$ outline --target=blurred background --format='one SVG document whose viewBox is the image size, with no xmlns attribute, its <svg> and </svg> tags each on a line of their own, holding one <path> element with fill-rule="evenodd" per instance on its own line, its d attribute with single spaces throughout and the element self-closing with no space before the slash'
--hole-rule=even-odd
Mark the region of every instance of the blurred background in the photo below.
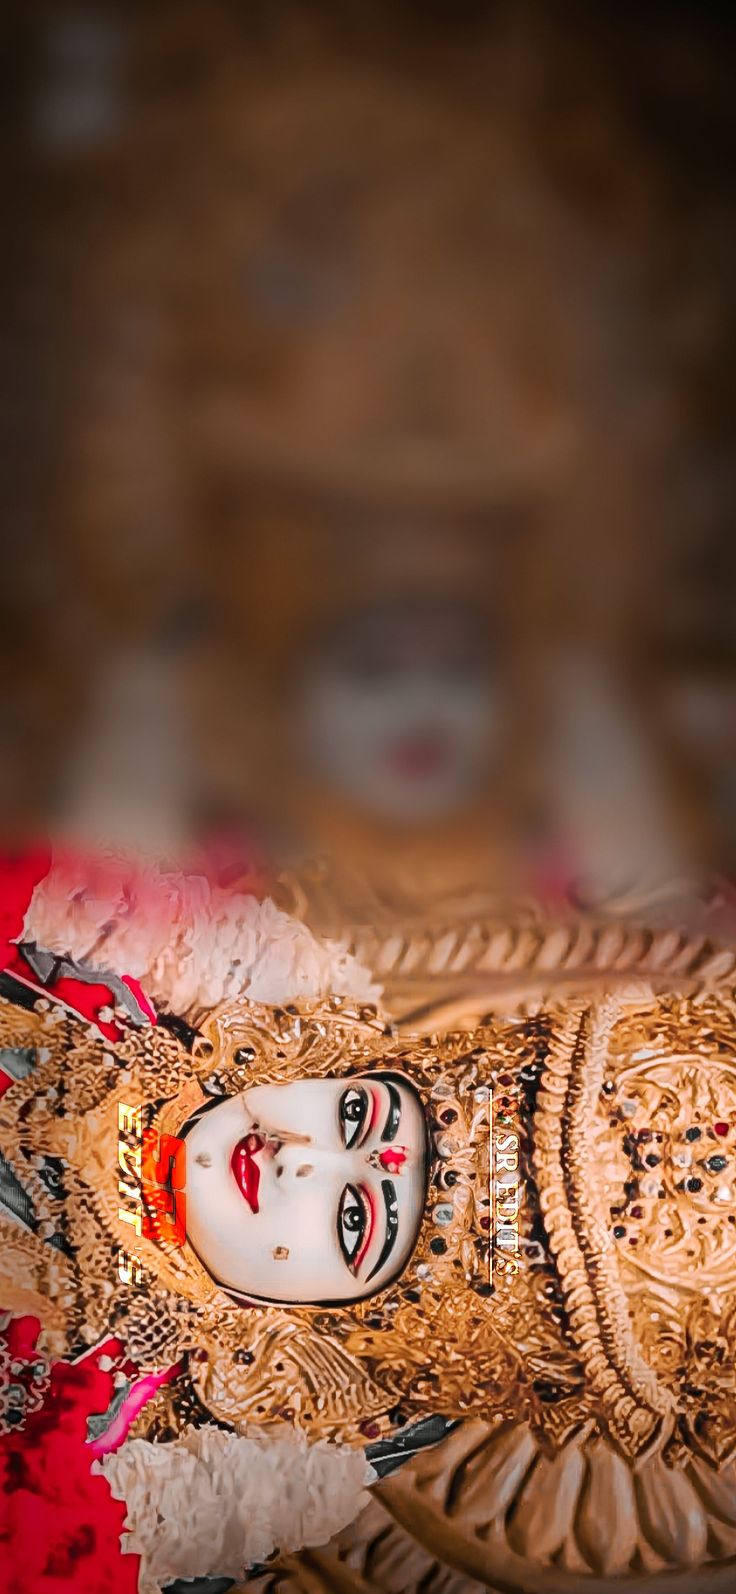
<svg viewBox="0 0 736 1594">
<path fill-rule="evenodd" d="M 208 828 L 247 832 L 282 861 L 329 855 L 337 871 L 404 880 L 407 893 L 526 887 L 608 901 L 637 881 L 724 875 L 734 866 L 733 459 L 730 434 L 734 304 L 732 20 L 704 2 L 591 5 L 389 0 L 190 0 L 107 3 L 28 0 L 4 22 L 3 468 L 1 806 L 7 835 L 43 828 L 177 856 Z"/>
</svg>

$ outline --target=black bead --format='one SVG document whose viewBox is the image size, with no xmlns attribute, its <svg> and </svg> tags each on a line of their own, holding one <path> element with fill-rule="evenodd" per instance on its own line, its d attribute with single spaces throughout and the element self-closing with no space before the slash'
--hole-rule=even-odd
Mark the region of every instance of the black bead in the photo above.
<svg viewBox="0 0 736 1594">
<path fill-rule="evenodd" d="M 615 1238 L 619 1239 L 624 1237 L 626 1233 L 625 1227 L 621 1225 L 616 1225 L 613 1230 L 613 1234 Z"/>
<path fill-rule="evenodd" d="M 685 1132 L 685 1140 L 692 1142 L 700 1138 L 702 1133 L 701 1129 L 695 1126 L 692 1126 Z"/>
<path fill-rule="evenodd" d="M 698 1192 L 702 1187 L 702 1180 L 696 1176 L 692 1176 L 686 1180 L 686 1189 L 691 1192 Z"/>
<path fill-rule="evenodd" d="M 549 1380 L 539 1379 L 534 1381 L 533 1385 L 533 1389 L 543 1403 L 553 1403 L 560 1399 L 563 1391 Z"/>
<path fill-rule="evenodd" d="M 445 1240 L 438 1236 L 433 1238 L 430 1242 L 430 1249 L 433 1254 L 437 1255 L 441 1255 L 445 1254 L 447 1247 Z"/>
</svg>

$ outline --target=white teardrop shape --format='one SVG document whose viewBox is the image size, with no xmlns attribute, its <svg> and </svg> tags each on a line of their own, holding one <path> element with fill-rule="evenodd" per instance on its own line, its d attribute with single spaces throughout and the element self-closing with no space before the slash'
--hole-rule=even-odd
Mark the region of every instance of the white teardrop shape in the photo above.
<svg viewBox="0 0 736 1594">
<path fill-rule="evenodd" d="M 653 1456 L 636 1476 L 636 1491 L 642 1528 L 652 1547 L 668 1562 L 675 1565 L 697 1565 L 704 1557 L 708 1537 L 706 1514 L 692 1484 L 681 1470 L 667 1467 L 659 1456 Z"/>
<path fill-rule="evenodd" d="M 549 1561 L 563 1545 L 574 1520 L 585 1469 L 585 1464 L 580 1448 L 571 1443 L 554 1457 L 539 1456 L 517 1502 L 509 1530 L 509 1542 L 520 1553 L 534 1556 L 535 1561 Z"/>
<path fill-rule="evenodd" d="M 637 1544 L 637 1513 L 633 1482 L 630 1468 L 602 1437 L 593 1444 L 587 1454 L 587 1470 L 576 1520 L 576 1537 L 586 1559 L 595 1572 L 607 1575 L 621 1574 L 629 1568 Z"/>
<path fill-rule="evenodd" d="M 727 1524 L 736 1526 L 736 1467 L 733 1463 L 717 1472 L 705 1462 L 694 1458 L 689 1465 L 689 1475 L 700 1497 L 704 1502 L 707 1509 Z"/>
<path fill-rule="evenodd" d="M 446 1508 L 457 1469 L 493 1432 L 489 1425 L 479 1420 L 471 1420 L 464 1423 L 445 1438 L 440 1445 L 429 1447 L 414 1458 L 410 1469 L 399 1469 L 391 1479 L 392 1490 L 414 1489 L 435 1501 L 443 1512 Z"/>
<path fill-rule="evenodd" d="M 504 1515 L 514 1501 L 539 1447 L 527 1424 L 520 1424 L 506 1429 L 489 1445 L 470 1457 L 464 1468 L 456 1498 L 456 1510 L 476 1529 L 484 1528 L 496 1518 Z"/>
</svg>

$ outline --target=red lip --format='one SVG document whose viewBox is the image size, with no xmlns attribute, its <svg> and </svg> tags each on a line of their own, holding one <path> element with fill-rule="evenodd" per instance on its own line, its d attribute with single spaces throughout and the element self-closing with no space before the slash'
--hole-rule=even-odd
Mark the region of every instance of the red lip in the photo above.
<svg viewBox="0 0 736 1594">
<path fill-rule="evenodd" d="M 254 1214 L 259 1212 L 258 1196 L 260 1181 L 260 1171 L 255 1159 L 257 1153 L 263 1149 L 265 1142 L 261 1136 L 251 1132 L 238 1142 L 231 1157 L 231 1170 L 242 1194 Z"/>
<path fill-rule="evenodd" d="M 431 733 L 414 735 L 396 743 L 388 751 L 386 762 L 395 773 L 412 780 L 421 780 L 436 774 L 446 764 L 447 750 L 444 739 Z"/>
</svg>

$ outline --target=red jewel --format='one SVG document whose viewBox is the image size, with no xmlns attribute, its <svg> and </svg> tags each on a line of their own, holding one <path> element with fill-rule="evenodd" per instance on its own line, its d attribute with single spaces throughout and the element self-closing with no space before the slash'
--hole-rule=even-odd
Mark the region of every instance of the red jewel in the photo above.
<svg viewBox="0 0 736 1594">
<path fill-rule="evenodd" d="M 713 1126 L 715 1133 L 720 1136 L 726 1136 L 729 1131 L 729 1123 L 722 1121 L 718 1121 Z"/>
<path fill-rule="evenodd" d="M 374 1438 L 378 1436 L 380 1432 L 379 1426 L 373 1422 L 365 1422 L 360 1425 L 360 1431 L 366 1438 Z"/>
<path fill-rule="evenodd" d="M 406 1151 L 400 1147 L 394 1147 L 381 1152 L 378 1159 L 385 1171 L 391 1173 L 398 1173 L 407 1157 Z"/>
<path fill-rule="evenodd" d="M 639 1219 L 643 1216 L 643 1209 L 639 1206 L 633 1206 L 631 1210 L 630 1214 L 632 1218 Z"/>
<path fill-rule="evenodd" d="M 490 1218 L 486 1216 L 487 1217 L 481 1217 L 480 1222 L 481 1228 L 486 1229 L 490 1229 Z"/>
</svg>

